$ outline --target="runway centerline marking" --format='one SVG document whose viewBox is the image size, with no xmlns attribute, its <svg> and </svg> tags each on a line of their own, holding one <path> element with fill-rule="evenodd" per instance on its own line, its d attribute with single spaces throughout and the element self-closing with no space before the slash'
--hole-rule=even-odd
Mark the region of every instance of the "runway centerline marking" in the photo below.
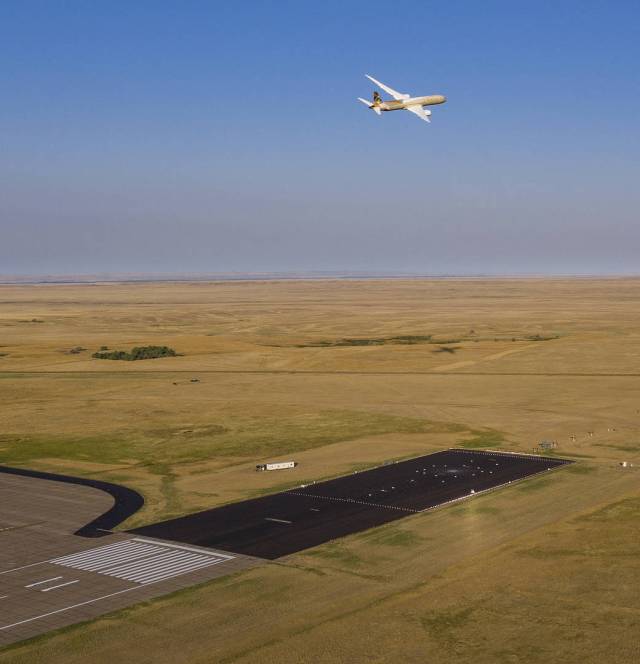
<svg viewBox="0 0 640 664">
<path fill-rule="evenodd" d="M 397 510 L 413 513 L 418 513 L 423 510 L 397 506 L 381 504 L 347 498 L 334 497 L 295 491 L 289 491 L 288 494 L 292 495 L 308 497 L 337 502 L 351 503 L 374 507 Z"/>
<path fill-rule="evenodd" d="M 126 589 L 105 595 L 59 609 L 43 614 L 22 620 L 8 625 L 0 626 L 0 631 L 8 629 L 27 623 L 53 615 L 99 601 L 111 597 L 135 590 L 144 586 L 135 586 Z"/>
<path fill-rule="evenodd" d="M 44 580 L 35 582 L 24 586 L 25 588 L 29 588 L 37 586 L 51 581 L 55 581 L 63 578 L 62 576 L 59 576 L 51 578 Z"/>
<path fill-rule="evenodd" d="M 45 561 L 41 561 L 34 563 L 18 567 L 12 568 L 11 569 L 0 572 L 0 576 L 1 575 L 24 569 L 43 564 L 44 564 L 50 561 L 47 560 L 43 560 Z"/>
<path fill-rule="evenodd" d="M 47 592 L 70 585 L 74 584 L 79 582 L 79 578 L 71 581 L 60 584 L 46 588 L 42 589 L 41 592 Z"/>
<path fill-rule="evenodd" d="M 277 518 L 265 517 L 265 520 L 279 523 L 288 524 L 292 524 L 293 522 L 289 520 L 279 519 Z"/>
</svg>

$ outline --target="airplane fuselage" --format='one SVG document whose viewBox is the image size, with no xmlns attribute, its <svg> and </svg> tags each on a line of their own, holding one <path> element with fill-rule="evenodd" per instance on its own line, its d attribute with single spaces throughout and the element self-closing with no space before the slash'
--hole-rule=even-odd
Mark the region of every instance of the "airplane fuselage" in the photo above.
<svg viewBox="0 0 640 664">
<path fill-rule="evenodd" d="M 446 102 L 446 97 L 442 95 L 429 95 L 431 96 L 413 97 L 401 100 L 388 100 L 382 101 L 376 104 L 371 104 L 378 106 L 381 111 L 390 111 L 406 109 L 409 106 L 414 106 L 418 105 L 423 106 L 427 106 L 441 104 Z"/>
</svg>

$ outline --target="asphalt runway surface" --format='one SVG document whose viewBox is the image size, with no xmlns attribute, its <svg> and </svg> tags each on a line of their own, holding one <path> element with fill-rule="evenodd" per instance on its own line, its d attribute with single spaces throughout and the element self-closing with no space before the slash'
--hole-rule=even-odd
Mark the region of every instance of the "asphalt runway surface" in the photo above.
<svg viewBox="0 0 640 664">
<path fill-rule="evenodd" d="M 505 453 L 452 449 L 409 460 L 385 465 L 374 469 L 327 481 L 306 485 L 284 492 L 200 512 L 133 530 L 135 534 L 273 560 L 343 536 L 358 532 L 504 485 L 572 462 L 568 460 Z"/>
</svg>

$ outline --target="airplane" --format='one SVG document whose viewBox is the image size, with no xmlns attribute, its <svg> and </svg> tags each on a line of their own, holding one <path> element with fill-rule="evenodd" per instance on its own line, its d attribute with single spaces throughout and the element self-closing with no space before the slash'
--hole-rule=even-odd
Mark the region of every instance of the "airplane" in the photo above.
<svg viewBox="0 0 640 664">
<path fill-rule="evenodd" d="M 394 101 L 384 101 L 378 92 L 374 90 L 373 97 L 373 102 L 359 97 L 358 100 L 374 111 L 378 116 L 384 111 L 406 110 L 415 114 L 421 119 L 427 122 L 430 122 L 431 111 L 422 107 L 427 106 L 446 103 L 446 97 L 442 95 L 436 95 L 416 97 L 396 91 L 366 74 L 366 77 L 383 90 L 393 97 Z"/>
</svg>

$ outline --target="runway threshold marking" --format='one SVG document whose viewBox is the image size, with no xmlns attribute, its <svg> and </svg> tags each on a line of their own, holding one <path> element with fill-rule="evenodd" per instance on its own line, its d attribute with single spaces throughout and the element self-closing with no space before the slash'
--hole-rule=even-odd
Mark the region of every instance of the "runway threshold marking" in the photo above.
<svg viewBox="0 0 640 664">
<path fill-rule="evenodd" d="M 141 584 L 158 581 L 171 578 L 230 560 L 233 556 L 179 545 L 159 543 L 139 538 L 103 546 L 51 560 L 53 564 L 80 570 L 93 572 Z"/>
<path fill-rule="evenodd" d="M 134 586 L 93 598 L 31 617 L 6 625 L 0 625 L 0 631 L 2 631 L 113 597 L 150 586 L 176 576 L 208 566 L 232 560 L 236 556 L 215 552 L 210 552 L 192 547 L 153 541 L 140 538 L 129 540 L 87 550 L 59 558 L 43 561 L 1 572 L 3 574 L 46 563 L 60 564 L 60 560 L 67 558 L 73 558 L 78 562 L 91 563 L 91 553 L 97 554 L 101 564 L 121 552 L 114 546 L 134 542 L 140 544 L 147 544 L 151 546 L 170 551 L 175 556 L 171 561 L 167 561 L 166 557 L 153 563 L 151 556 L 147 556 L 146 560 L 138 559 L 130 562 L 140 563 L 140 567 L 131 571 L 137 578 L 143 578 L 143 581 L 138 580 Z M 185 557 L 197 554 L 203 558 L 208 558 L 207 565 L 203 559 L 198 561 L 191 560 L 185 561 Z M 49 588 L 49 590 L 80 581 L 75 580 Z M 169 564 L 167 570 L 162 570 L 154 563 Z M 0 599 L 8 597 L 3 595 Z"/>
<path fill-rule="evenodd" d="M 55 581 L 64 578 L 61 576 L 51 578 L 47 579 L 28 584 L 23 587 L 28 588 L 29 588 L 37 586 L 51 581 Z"/>
</svg>

